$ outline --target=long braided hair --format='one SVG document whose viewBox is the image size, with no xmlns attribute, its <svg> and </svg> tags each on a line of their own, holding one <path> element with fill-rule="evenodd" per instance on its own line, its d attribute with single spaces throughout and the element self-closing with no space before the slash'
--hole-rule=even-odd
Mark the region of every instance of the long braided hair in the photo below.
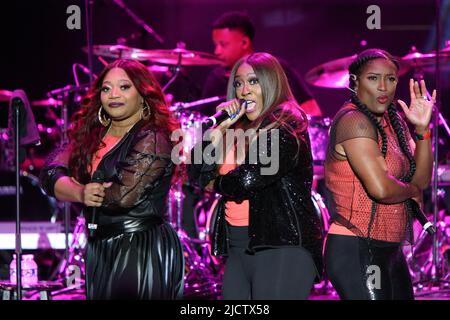
<svg viewBox="0 0 450 320">
<path fill-rule="evenodd" d="M 384 158 L 386 157 L 387 149 L 387 136 L 381 124 L 369 109 L 358 97 L 355 90 L 356 86 L 356 78 L 361 74 L 364 67 L 369 61 L 376 59 L 385 59 L 392 62 L 396 67 L 398 71 L 399 67 L 399 63 L 391 54 L 381 49 L 368 49 L 359 54 L 349 67 L 349 74 L 357 77 L 350 76 L 349 83 L 349 87 L 352 91 L 351 102 L 363 113 L 367 116 L 376 129 L 377 132 L 381 137 L 382 142 L 381 151 Z M 409 172 L 399 180 L 407 183 L 411 181 L 416 169 L 416 163 L 409 144 L 406 138 L 405 131 L 406 129 L 403 122 L 398 114 L 394 103 L 391 103 L 388 108 L 388 116 L 397 138 L 402 151 L 409 161 Z M 376 209 L 376 202 L 373 200 L 370 220 L 369 222 L 367 238 L 370 240 L 370 233 L 374 220 Z M 405 201 L 408 214 L 410 215 L 411 211 L 411 205 L 412 198 Z M 407 229 L 410 230 L 411 217 L 409 215 Z"/>
</svg>

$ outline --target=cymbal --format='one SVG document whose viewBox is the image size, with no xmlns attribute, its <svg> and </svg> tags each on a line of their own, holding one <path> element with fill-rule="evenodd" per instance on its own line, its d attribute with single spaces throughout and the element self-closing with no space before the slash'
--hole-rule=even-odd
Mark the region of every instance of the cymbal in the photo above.
<svg viewBox="0 0 450 320">
<path fill-rule="evenodd" d="M 418 51 L 413 51 L 409 53 L 402 57 L 403 60 L 407 62 L 413 66 L 427 66 L 431 64 L 435 63 L 436 55 L 435 53 L 429 53 L 425 54 Z"/>
<path fill-rule="evenodd" d="M 315 86 L 329 88 L 344 88 L 348 86 L 349 75 L 348 72 L 348 68 L 351 63 L 356 57 L 358 55 L 354 55 L 327 62 L 311 69 L 305 76 L 305 80 L 309 83 Z"/>
<path fill-rule="evenodd" d="M 60 106 L 62 105 L 62 101 L 56 100 L 52 98 L 48 98 L 50 99 L 39 100 L 35 100 L 31 102 L 31 105 L 34 106 L 40 106 L 44 107 L 55 106 Z"/>
<path fill-rule="evenodd" d="M 320 87 L 329 88 L 348 88 L 349 78 L 348 68 L 353 61 L 357 57 L 356 53 L 355 55 L 345 57 L 327 62 L 316 67 L 307 72 L 305 76 L 305 80 L 312 85 Z M 399 62 L 400 66 L 399 74 L 400 76 L 404 74 L 408 71 L 410 66 L 406 63 L 401 60 L 401 58 L 396 58 Z"/>
<path fill-rule="evenodd" d="M 435 64 L 437 55 L 435 51 L 430 53 L 421 53 L 413 46 L 411 52 L 406 55 L 402 57 L 402 60 L 408 63 L 414 67 L 420 66 L 421 67 L 431 66 Z M 450 62 L 450 43 L 440 52 L 439 56 L 441 63 Z"/>
<path fill-rule="evenodd" d="M 220 59 L 219 59 L 214 55 L 202 52 L 188 50 L 183 48 L 175 48 L 177 49 L 165 50 L 164 49 L 158 50 L 150 50 L 146 51 L 150 60 L 157 63 L 168 65 L 195 66 L 217 65 L 222 63 Z"/>
<path fill-rule="evenodd" d="M 148 67 L 146 68 L 154 74 L 166 74 L 170 72 L 170 70 L 168 66 L 154 65 L 146 66 Z"/>
<path fill-rule="evenodd" d="M 135 48 L 130 47 L 123 45 L 93 45 L 93 55 L 118 59 L 120 58 L 127 59 L 132 59 L 142 61 L 150 60 L 146 50 Z M 84 46 L 83 51 L 88 52 L 88 48 Z"/>
<path fill-rule="evenodd" d="M 12 95 L 12 92 L 7 90 L 0 90 L 0 102 L 8 102 L 10 99 Z"/>
<path fill-rule="evenodd" d="M 161 64 L 168 65 L 195 66 L 199 66 L 216 65 L 221 64 L 221 61 L 214 55 L 202 52 L 193 51 L 182 48 L 171 49 L 149 50 L 134 48 L 123 45 L 93 45 L 93 51 L 94 55 L 118 59 L 119 58 L 132 59 L 142 61 L 150 61 Z M 87 53 L 87 46 L 82 49 Z"/>
</svg>

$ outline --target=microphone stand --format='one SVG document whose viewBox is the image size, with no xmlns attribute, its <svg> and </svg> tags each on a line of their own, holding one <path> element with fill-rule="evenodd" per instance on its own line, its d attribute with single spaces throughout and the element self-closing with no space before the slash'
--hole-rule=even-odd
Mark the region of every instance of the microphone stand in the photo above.
<svg viewBox="0 0 450 320">
<path fill-rule="evenodd" d="M 86 37 L 87 41 L 88 57 L 88 66 L 89 70 L 93 71 L 93 33 L 92 26 L 93 4 L 93 0 L 85 0 L 86 16 L 85 14 L 86 26 Z M 92 85 L 93 80 L 93 76 L 90 72 L 89 77 L 89 85 Z"/>
<path fill-rule="evenodd" d="M 20 211 L 20 149 L 20 108 L 19 103 L 12 102 L 15 121 L 15 151 L 16 189 L 16 237 L 15 241 L 16 263 L 16 286 L 17 300 L 22 300 L 22 286 L 21 277 L 22 273 L 21 262 L 21 255 L 22 251 L 21 236 Z"/>
</svg>

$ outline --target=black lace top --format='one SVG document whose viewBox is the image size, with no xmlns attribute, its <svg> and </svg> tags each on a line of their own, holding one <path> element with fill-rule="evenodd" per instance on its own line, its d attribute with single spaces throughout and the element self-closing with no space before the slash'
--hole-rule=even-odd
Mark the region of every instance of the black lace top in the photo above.
<svg viewBox="0 0 450 320">
<path fill-rule="evenodd" d="M 170 158 L 172 148 L 169 133 L 161 129 L 153 127 L 140 121 L 103 157 L 96 170 L 103 172 L 104 182 L 113 182 L 112 186 L 106 189 L 104 201 L 99 211 L 98 221 L 99 225 L 121 221 L 132 218 L 141 218 L 151 216 L 164 217 L 166 210 L 166 200 L 170 186 L 170 182 L 173 171 L 173 164 Z M 62 147 L 55 151 L 48 159 L 41 173 L 41 184 L 47 194 L 54 196 L 54 185 L 60 177 L 69 175 L 68 162 L 69 155 L 67 147 Z"/>
</svg>

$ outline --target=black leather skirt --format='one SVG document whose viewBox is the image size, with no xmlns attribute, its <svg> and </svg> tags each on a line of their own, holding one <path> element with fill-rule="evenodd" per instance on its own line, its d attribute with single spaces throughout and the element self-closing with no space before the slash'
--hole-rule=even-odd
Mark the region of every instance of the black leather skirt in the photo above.
<svg viewBox="0 0 450 320">
<path fill-rule="evenodd" d="M 106 225 L 99 225 L 93 237 L 89 237 L 86 255 L 86 289 L 87 299 L 97 300 L 122 299 L 149 300 L 154 299 L 174 300 L 182 298 L 184 282 L 184 258 L 181 243 L 176 233 L 170 225 L 160 219 L 132 219 L 122 222 Z"/>
</svg>

